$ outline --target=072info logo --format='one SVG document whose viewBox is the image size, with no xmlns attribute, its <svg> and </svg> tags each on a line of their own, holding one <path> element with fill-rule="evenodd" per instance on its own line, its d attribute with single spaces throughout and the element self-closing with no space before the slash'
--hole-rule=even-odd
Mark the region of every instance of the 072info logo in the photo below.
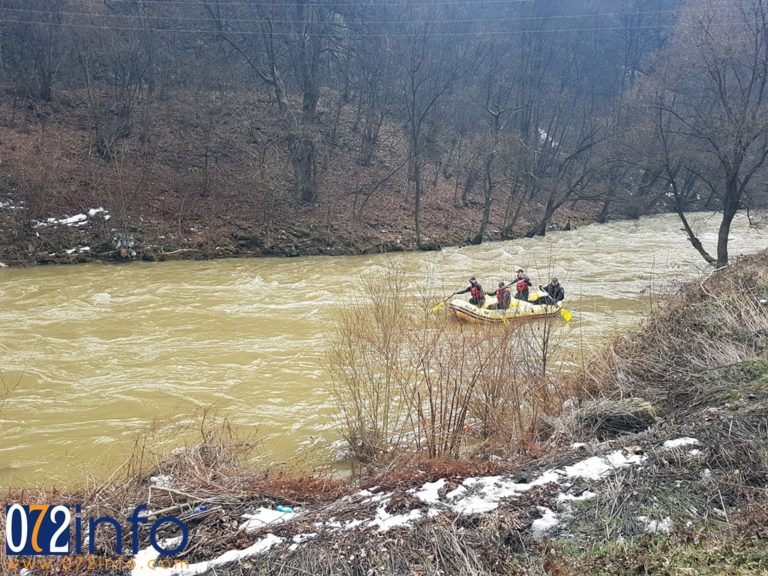
<svg viewBox="0 0 768 576">
<path fill-rule="evenodd" d="M 84 534 L 88 545 L 88 554 L 95 554 L 96 533 L 100 526 L 111 527 L 116 537 L 115 555 L 123 555 L 123 524 L 115 518 L 108 516 L 96 518 L 88 518 L 85 524 L 81 514 L 81 505 L 75 505 L 74 516 L 70 507 L 63 505 L 37 504 L 24 505 L 17 504 L 6 505 L 5 532 L 6 554 L 10 556 L 22 556 L 83 554 Z M 155 519 L 149 526 L 149 538 L 151 546 L 162 555 L 174 555 L 184 550 L 190 538 L 185 523 L 172 515 Z M 131 541 L 131 553 L 137 554 L 139 549 L 139 525 L 149 523 L 147 516 L 147 505 L 143 504 L 136 507 L 125 520 L 130 525 Z M 171 548 L 164 548 L 158 541 L 158 531 L 164 524 L 174 524 L 180 532 L 180 539 L 172 541 L 177 545 Z"/>
</svg>

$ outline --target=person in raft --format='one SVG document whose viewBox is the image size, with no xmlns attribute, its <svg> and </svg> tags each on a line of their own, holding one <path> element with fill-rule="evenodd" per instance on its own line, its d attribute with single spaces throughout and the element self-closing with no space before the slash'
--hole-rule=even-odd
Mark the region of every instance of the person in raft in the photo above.
<svg viewBox="0 0 768 576">
<path fill-rule="evenodd" d="M 521 268 L 517 268 L 514 281 L 516 283 L 520 281 L 524 281 L 528 288 L 532 287 L 532 283 L 528 275 L 523 272 L 525 271 Z"/>
<path fill-rule="evenodd" d="M 519 279 L 515 284 L 516 290 L 515 299 L 520 300 L 527 302 L 529 298 L 529 284 L 523 279 Z"/>
<path fill-rule="evenodd" d="M 509 288 L 504 282 L 499 281 L 497 291 L 485 293 L 490 296 L 495 294 L 497 302 L 489 306 L 489 309 L 498 309 L 505 310 L 509 308 L 511 301 L 511 293 Z"/>
<path fill-rule="evenodd" d="M 536 304 L 555 304 L 565 299 L 565 295 L 564 288 L 559 282 L 558 278 L 554 277 L 548 285 L 544 286 L 539 286 L 540 290 L 545 291 L 548 295 L 537 298 Z"/>
<path fill-rule="evenodd" d="M 463 290 L 457 292 L 454 294 L 463 294 L 469 292 L 471 296 L 469 303 L 478 306 L 482 306 L 485 301 L 485 294 L 480 284 L 473 275 L 469 280 L 470 286 Z"/>
</svg>

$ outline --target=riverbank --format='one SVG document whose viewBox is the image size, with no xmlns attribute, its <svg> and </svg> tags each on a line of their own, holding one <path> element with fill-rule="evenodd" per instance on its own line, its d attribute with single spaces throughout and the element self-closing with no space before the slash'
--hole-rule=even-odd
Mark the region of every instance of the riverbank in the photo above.
<svg viewBox="0 0 768 576">
<path fill-rule="evenodd" d="M 423 170 L 429 174 L 421 203 L 421 246 L 416 246 L 413 191 L 405 170 L 406 151 L 397 126 L 383 124 L 376 156 L 364 166 L 357 159 L 357 133 L 340 129 L 334 154 L 319 171 L 320 193 L 315 203 L 302 203 L 292 189 L 285 159 L 274 144 L 282 134 L 275 116 L 260 94 L 231 93 L 212 100 L 185 93 L 154 102 L 151 116 L 131 133 L 123 135 L 107 155 L 94 142 L 87 93 L 62 91 L 53 102 L 32 104 L 0 89 L 0 263 L 20 265 L 106 261 L 196 259 L 265 256 L 346 255 L 428 249 L 471 243 L 479 230 L 483 212 L 483 195 L 479 181 L 465 193 L 466 184 L 453 168 L 427 164 Z M 537 199 L 523 200 L 523 193 L 500 190 L 492 205 L 484 241 L 526 236 L 544 212 L 544 205 Z M 573 227 L 595 220 L 601 207 L 588 201 L 562 206 L 550 223 L 551 230 Z M 340 125 L 352 125 L 354 113 L 348 110 Z M 241 117 L 243 109 L 251 110 L 245 122 Z"/>
<path fill-rule="evenodd" d="M 588 390 L 600 400 L 575 399 L 551 423 L 551 432 L 524 455 L 513 449 L 489 461 L 463 463 L 422 461 L 374 473 L 354 485 L 328 478 L 300 478 L 287 473 L 255 474 L 240 465 L 251 444 L 224 426 L 204 434 L 201 442 L 155 464 L 150 472 L 136 460 L 110 481 L 73 494 L 26 494 L 17 498 L 84 503 L 84 513 L 124 517 L 137 503 L 149 501 L 153 510 L 164 508 L 184 518 L 190 528 L 190 547 L 179 559 L 189 564 L 187 573 L 248 574 L 390 574 L 439 573 L 514 574 L 654 573 L 763 574 L 768 568 L 766 549 L 768 510 L 768 354 L 768 254 L 744 258 L 726 270 L 679 286 L 640 328 L 620 336 L 600 351 L 570 383 Z M 98 548 L 106 555 L 116 545 L 105 531 Z M 154 557 L 147 551 L 139 559 L 149 561 Z"/>
</svg>

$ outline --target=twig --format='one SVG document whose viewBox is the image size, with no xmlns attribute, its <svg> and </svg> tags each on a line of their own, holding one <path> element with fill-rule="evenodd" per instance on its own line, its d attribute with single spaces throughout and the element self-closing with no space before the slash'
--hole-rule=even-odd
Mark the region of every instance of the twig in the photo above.
<svg viewBox="0 0 768 576">
<path fill-rule="evenodd" d="M 711 293 L 705 288 L 704 284 L 716 273 L 726 268 L 729 265 L 725 265 L 711 271 L 709 275 L 703 279 L 700 283 L 700 287 L 705 294 L 711 298 L 717 300 L 718 298 Z"/>
</svg>

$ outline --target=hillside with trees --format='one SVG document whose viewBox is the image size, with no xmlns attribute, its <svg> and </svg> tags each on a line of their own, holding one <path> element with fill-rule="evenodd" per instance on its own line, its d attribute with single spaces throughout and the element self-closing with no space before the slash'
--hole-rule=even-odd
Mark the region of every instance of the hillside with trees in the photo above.
<svg viewBox="0 0 768 576">
<path fill-rule="evenodd" d="M 714 266 L 728 263 L 727 235 L 735 212 L 765 204 L 765 163 L 767 156 L 768 9 L 761 0 L 587 0 L 357 1 L 5 0 L 0 4 L 0 262 L 77 261 L 125 256 L 161 259 L 173 253 L 196 258 L 248 254 L 341 254 L 412 249 L 545 234 L 554 227 L 669 211 L 677 211 L 694 247 Z M 696 209 L 722 212 L 716 253 L 706 251 L 685 216 Z M 61 221 L 90 209 L 96 215 L 71 227 Z"/>
</svg>

